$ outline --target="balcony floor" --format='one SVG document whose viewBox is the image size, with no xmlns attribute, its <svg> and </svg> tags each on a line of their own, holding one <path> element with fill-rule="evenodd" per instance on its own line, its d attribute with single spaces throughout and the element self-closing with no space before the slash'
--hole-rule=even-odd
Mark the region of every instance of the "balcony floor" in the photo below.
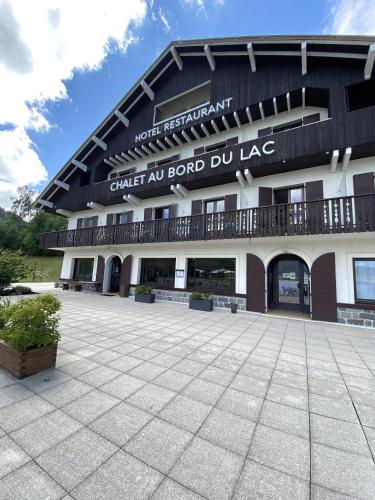
<svg viewBox="0 0 375 500">
<path fill-rule="evenodd" d="M 57 367 L 19 382 L 0 370 L 0 488 L 2 498 L 62 498 L 68 493 L 77 500 L 102 498 L 153 499 L 190 498 L 310 498 L 333 498 L 339 493 L 365 499 L 374 498 L 375 472 L 373 458 L 375 451 L 375 334 L 373 330 L 248 313 L 233 314 L 220 310 L 209 313 L 189 310 L 186 305 L 158 302 L 151 305 L 136 303 L 131 299 L 54 290 L 63 304 Z M 49 288 L 43 284 L 38 291 Z"/>
</svg>

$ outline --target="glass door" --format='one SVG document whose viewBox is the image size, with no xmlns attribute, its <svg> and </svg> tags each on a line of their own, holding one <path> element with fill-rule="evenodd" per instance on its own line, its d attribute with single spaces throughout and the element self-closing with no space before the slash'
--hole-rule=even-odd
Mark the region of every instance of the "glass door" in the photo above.
<svg viewBox="0 0 375 500">
<path fill-rule="evenodd" d="M 274 261 L 269 272 L 270 302 L 270 307 L 276 309 L 296 310 L 304 312 L 309 312 L 310 299 L 309 286 L 309 275 L 307 266 L 301 259 L 291 256 L 284 256 Z"/>
</svg>

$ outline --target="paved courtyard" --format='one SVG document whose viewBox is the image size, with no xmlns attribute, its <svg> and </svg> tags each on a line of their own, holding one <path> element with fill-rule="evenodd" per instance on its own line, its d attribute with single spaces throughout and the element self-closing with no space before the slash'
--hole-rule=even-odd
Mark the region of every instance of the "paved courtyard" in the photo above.
<svg viewBox="0 0 375 500">
<path fill-rule="evenodd" d="M 188 310 L 186 305 L 159 302 L 152 305 L 134 303 L 132 299 L 56 291 L 63 302 L 60 345 L 56 369 L 46 371 L 19 382 L 0 371 L 0 499 L 75 499 L 79 500 L 144 499 L 162 500 L 227 499 L 317 499 L 375 498 L 375 331 L 278 317 L 223 311 L 208 313 Z"/>
</svg>

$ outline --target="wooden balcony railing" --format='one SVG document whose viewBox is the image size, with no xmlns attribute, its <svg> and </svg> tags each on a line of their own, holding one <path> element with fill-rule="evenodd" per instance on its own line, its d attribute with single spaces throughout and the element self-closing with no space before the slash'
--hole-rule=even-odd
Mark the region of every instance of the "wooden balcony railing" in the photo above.
<svg viewBox="0 0 375 500">
<path fill-rule="evenodd" d="M 42 234 L 40 245 L 43 249 L 106 245 L 118 245 L 188 241 L 251 238 L 260 237 L 306 235 L 346 233 L 375 231 L 375 194 L 360 196 L 354 196 L 326 199 L 318 201 L 266 206 L 212 214 L 194 215 L 165 220 L 144 221 L 118 225 L 100 226 L 92 228 L 69 230 Z"/>
</svg>

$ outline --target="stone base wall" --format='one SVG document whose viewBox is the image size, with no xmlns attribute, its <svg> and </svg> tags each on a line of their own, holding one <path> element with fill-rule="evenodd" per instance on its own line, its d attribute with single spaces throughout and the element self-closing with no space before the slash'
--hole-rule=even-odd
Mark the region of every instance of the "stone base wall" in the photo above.
<svg viewBox="0 0 375 500">
<path fill-rule="evenodd" d="M 363 309 L 362 310 L 359 305 L 358 309 L 349 308 L 345 307 L 337 307 L 338 321 L 340 323 L 350 325 L 354 325 L 375 328 L 375 307 L 373 310 Z"/>
<path fill-rule="evenodd" d="M 153 293 L 155 293 L 155 299 L 160 300 L 174 302 L 187 303 L 189 302 L 190 292 L 178 291 L 173 290 L 153 289 Z M 238 303 L 238 310 L 246 311 L 246 299 L 242 297 L 237 297 L 216 295 L 212 295 L 213 303 L 214 307 L 219 308 L 228 308 L 230 303 Z M 130 287 L 130 296 L 134 296 L 135 291 L 135 287 Z"/>
</svg>

